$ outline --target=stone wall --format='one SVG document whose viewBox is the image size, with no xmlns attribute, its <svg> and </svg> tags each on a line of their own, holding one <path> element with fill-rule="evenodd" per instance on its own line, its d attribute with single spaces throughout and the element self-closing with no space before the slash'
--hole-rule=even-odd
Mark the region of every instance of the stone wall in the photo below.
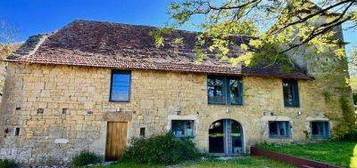
<svg viewBox="0 0 357 168">
<path fill-rule="evenodd" d="M 207 75 L 198 73 L 186 73 L 137 70 L 132 71 L 131 94 L 130 103 L 119 103 L 109 102 L 111 69 L 67 66 L 20 64 L 11 63 L 8 68 L 3 99 L 1 106 L 0 151 L 0 158 L 11 158 L 21 162 L 33 164 L 61 164 L 69 161 L 72 156 L 82 150 L 86 149 L 104 155 L 105 151 L 107 121 L 128 121 L 128 139 L 139 136 L 140 128 L 145 127 L 148 136 L 164 133 L 170 128 L 169 124 L 171 119 L 195 119 L 196 130 L 194 140 L 202 151 L 208 151 L 208 132 L 210 124 L 219 119 L 229 118 L 240 122 L 243 128 L 245 149 L 248 150 L 250 145 L 264 141 L 278 142 L 307 140 L 304 132 L 308 130 L 308 121 L 316 119 L 326 120 L 325 114 L 337 116 L 341 115 L 337 96 L 333 95 L 330 103 L 326 103 L 323 93 L 325 88 L 332 90 L 342 83 L 337 82 L 329 84 L 319 79 L 308 81 L 299 81 L 300 108 L 290 108 L 284 107 L 282 85 L 281 79 L 273 78 L 243 77 L 244 91 L 244 106 L 224 105 L 208 105 L 207 100 Z M 292 127 L 292 139 L 269 139 L 267 121 L 280 120 L 290 120 Z M 20 129 L 18 137 L 15 135 L 16 129 Z M 181 115 L 177 115 L 177 111 L 181 111 Z"/>
</svg>

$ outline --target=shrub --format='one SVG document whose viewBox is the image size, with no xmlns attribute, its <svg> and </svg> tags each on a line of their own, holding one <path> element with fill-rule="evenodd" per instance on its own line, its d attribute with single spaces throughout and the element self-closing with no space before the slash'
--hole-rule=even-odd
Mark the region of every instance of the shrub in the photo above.
<svg viewBox="0 0 357 168">
<path fill-rule="evenodd" d="M 84 165 L 94 164 L 102 162 L 102 157 L 92 152 L 87 151 L 83 151 L 81 152 L 73 158 L 71 162 L 72 166 L 77 167 L 86 166 Z"/>
<path fill-rule="evenodd" d="M 341 140 L 350 141 L 357 141 L 357 126 L 354 126 L 354 127 L 350 129 L 350 131 L 341 137 Z"/>
<path fill-rule="evenodd" d="M 180 162 L 188 160 L 194 160 L 199 159 L 201 155 L 197 149 L 194 143 L 190 139 L 186 138 L 178 139 L 174 137 L 171 133 L 166 133 L 168 134 L 156 136 L 145 139 L 135 138 L 131 140 L 131 146 L 127 147 L 125 151 L 123 156 L 123 160 L 128 161 L 139 163 L 150 164 L 163 164 L 167 165 L 180 163 Z"/>
<path fill-rule="evenodd" d="M 0 160 L 0 168 L 16 168 L 17 166 L 16 162 L 12 160 L 8 160 L 7 159 L 3 160 Z"/>
</svg>

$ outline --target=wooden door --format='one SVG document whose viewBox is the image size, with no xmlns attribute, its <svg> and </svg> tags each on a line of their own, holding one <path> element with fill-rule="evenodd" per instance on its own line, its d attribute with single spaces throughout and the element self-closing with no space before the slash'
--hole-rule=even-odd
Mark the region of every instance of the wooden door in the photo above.
<svg viewBox="0 0 357 168">
<path fill-rule="evenodd" d="M 121 157 L 125 149 L 125 147 L 127 143 L 127 122 L 108 122 L 107 127 L 107 134 L 106 153 L 106 160 L 110 161 L 117 160 Z"/>
</svg>

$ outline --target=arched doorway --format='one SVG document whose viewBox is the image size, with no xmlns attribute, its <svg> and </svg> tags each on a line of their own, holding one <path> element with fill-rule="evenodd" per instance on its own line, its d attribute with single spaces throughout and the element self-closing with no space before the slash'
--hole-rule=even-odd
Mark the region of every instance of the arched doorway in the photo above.
<svg viewBox="0 0 357 168">
<path fill-rule="evenodd" d="M 210 126 L 209 131 L 209 152 L 212 153 L 219 153 L 227 155 L 233 155 L 241 153 L 243 153 L 243 130 L 239 122 L 236 121 L 231 119 L 224 119 L 213 122 Z"/>
</svg>

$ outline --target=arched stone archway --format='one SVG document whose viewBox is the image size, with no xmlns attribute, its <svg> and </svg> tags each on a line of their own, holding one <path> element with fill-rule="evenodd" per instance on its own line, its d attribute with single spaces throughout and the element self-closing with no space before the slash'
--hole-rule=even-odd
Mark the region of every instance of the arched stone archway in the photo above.
<svg viewBox="0 0 357 168">
<path fill-rule="evenodd" d="M 228 155 L 233 155 L 243 153 L 243 144 L 244 146 L 243 137 L 243 130 L 241 125 L 239 122 L 232 119 L 222 119 L 214 122 L 210 125 L 209 132 L 209 152 L 212 153 L 216 153 Z"/>
</svg>

